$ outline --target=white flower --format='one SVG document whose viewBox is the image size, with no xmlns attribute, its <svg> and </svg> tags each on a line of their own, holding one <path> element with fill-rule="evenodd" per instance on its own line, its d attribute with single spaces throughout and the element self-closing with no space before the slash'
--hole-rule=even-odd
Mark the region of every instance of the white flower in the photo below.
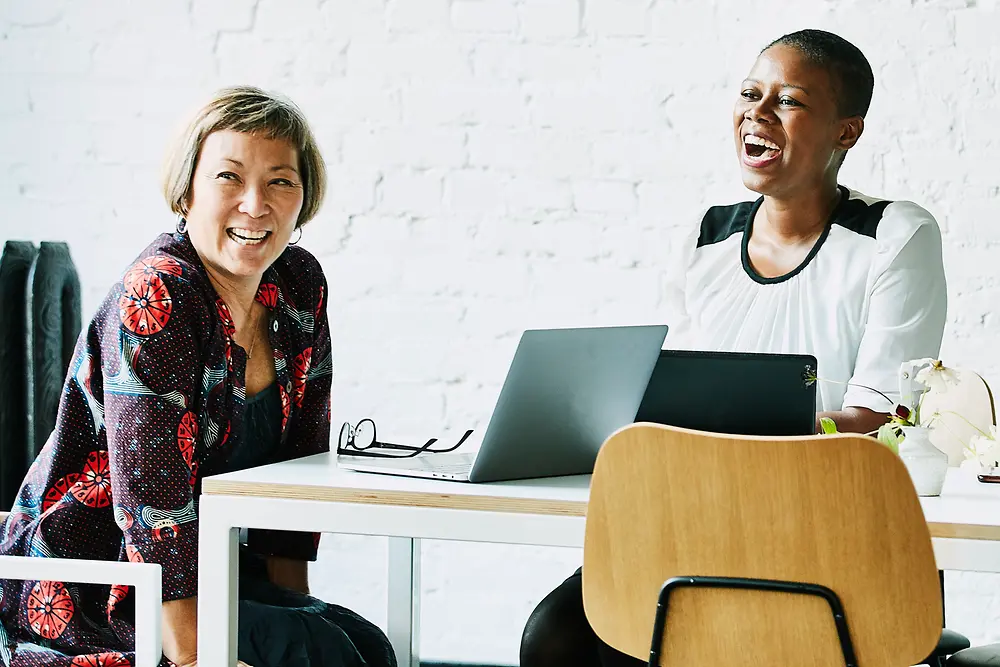
<svg viewBox="0 0 1000 667">
<path fill-rule="evenodd" d="M 997 427 L 991 424 L 989 434 L 977 434 L 971 438 L 965 452 L 967 460 L 976 460 L 982 469 L 991 469 L 1000 466 L 1000 443 L 997 439 Z"/>
<path fill-rule="evenodd" d="M 941 393 L 945 393 L 949 386 L 957 386 L 959 382 L 957 373 L 952 369 L 944 366 L 940 360 L 933 360 L 930 365 L 920 370 L 914 378 L 916 382 L 926 387 L 930 391 Z"/>
</svg>

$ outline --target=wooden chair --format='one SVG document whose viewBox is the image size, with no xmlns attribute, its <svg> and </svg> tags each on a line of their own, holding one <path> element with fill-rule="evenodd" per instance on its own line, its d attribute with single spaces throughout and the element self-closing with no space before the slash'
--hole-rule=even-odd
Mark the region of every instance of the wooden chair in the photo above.
<svg viewBox="0 0 1000 667">
<path fill-rule="evenodd" d="M 0 579 L 9 579 L 35 581 L 53 581 L 100 584 L 121 584 L 135 587 L 135 641 L 136 667 L 156 667 L 162 662 L 162 638 L 161 633 L 162 591 L 161 568 L 159 564 L 86 560 L 78 559 L 23 557 L 19 556 L 0 556 Z M 6 521 L 7 513 L 0 513 L 0 527 Z"/>
<path fill-rule="evenodd" d="M 715 435 L 649 424 L 634 424 L 609 437 L 596 461 L 587 516 L 583 576 L 585 613 L 597 634 L 614 648 L 655 665 L 768 666 L 781 665 L 895 667 L 916 664 L 933 651 L 941 632 L 941 592 L 928 529 L 915 491 L 901 460 L 872 439 L 861 436 L 774 438 Z"/>
</svg>

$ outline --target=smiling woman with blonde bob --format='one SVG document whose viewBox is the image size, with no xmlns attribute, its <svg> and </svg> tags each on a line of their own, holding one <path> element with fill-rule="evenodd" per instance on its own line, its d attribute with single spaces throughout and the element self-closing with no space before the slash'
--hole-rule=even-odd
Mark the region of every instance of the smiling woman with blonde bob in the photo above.
<svg viewBox="0 0 1000 667">
<path fill-rule="evenodd" d="M 325 185 L 325 165 L 304 115 L 290 100 L 253 87 L 223 89 L 197 113 L 168 159 L 164 190 L 169 207 L 179 216 L 175 232 L 158 236 L 123 272 L 78 341 L 69 370 L 55 430 L 29 470 L 1 535 L 0 554 L 158 563 L 163 570 L 163 665 L 195 666 L 197 649 L 198 499 L 202 477 L 328 451 L 332 368 L 326 281 L 318 260 L 291 241 L 321 208 Z M 319 535 L 250 530 L 240 552 L 238 658 L 253 667 L 395 667 L 395 657 L 383 632 L 353 612 L 308 596 L 307 562 L 316 559 Z M 130 587 L 4 580 L 0 582 L 0 663 L 17 667 L 127 667 L 134 664 L 134 599 Z"/>
<path fill-rule="evenodd" d="M 732 132 L 744 186 L 760 195 L 756 200 L 709 208 L 668 263 L 668 347 L 706 350 L 811 354 L 817 357 L 819 375 L 827 381 L 818 385 L 818 409 L 844 432 L 869 432 L 883 424 L 898 397 L 897 373 L 901 363 L 910 359 L 939 356 L 947 304 L 940 231 L 932 215 L 912 202 L 892 202 L 869 197 L 838 184 L 839 168 L 863 135 L 874 84 L 872 69 L 860 50 L 837 35 L 817 30 L 804 30 L 784 36 L 764 48 L 739 88 L 734 109 Z M 600 641 L 588 624 L 582 603 L 581 576 L 579 571 L 544 598 L 529 617 L 521 640 L 521 667 L 630 667 L 647 663 L 622 654 Z"/>
</svg>

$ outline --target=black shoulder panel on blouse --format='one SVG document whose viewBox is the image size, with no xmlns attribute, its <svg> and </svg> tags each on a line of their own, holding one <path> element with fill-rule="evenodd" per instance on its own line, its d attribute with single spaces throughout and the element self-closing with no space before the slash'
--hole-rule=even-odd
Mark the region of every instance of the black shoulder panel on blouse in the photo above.
<svg viewBox="0 0 1000 667">
<path fill-rule="evenodd" d="M 754 202 L 742 202 L 737 204 L 724 206 L 714 206 L 708 209 L 701 223 L 701 229 L 697 245 L 698 248 L 717 243 L 725 240 L 734 234 L 743 232 L 746 227 L 750 214 L 754 206 Z"/>
<path fill-rule="evenodd" d="M 838 212 L 832 223 L 843 227 L 858 234 L 872 238 L 876 238 L 876 232 L 885 210 L 891 202 L 882 200 L 870 204 L 861 199 L 851 199 L 838 208 Z"/>
</svg>

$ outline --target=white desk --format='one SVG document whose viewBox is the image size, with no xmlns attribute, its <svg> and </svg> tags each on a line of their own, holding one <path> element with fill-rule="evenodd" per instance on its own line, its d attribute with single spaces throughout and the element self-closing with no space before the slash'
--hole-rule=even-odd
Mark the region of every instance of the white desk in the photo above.
<svg viewBox="0 0 1000 667">
<path fill-rule="evenodd" d="M 332 454 L 321 455 L 204 479 L 200 507 L 199 580 L 199 664 L 231 667 L 236 661 L 237 597 L 237 540 L 239 527 L 389 536 L 388 597 L 388 633 L 401 667 L 418 665 L 419 538 L 568 547 L 583 547 L 589 475 L 491 484 L 474 484 L 357 473 L 339 469 Z M 941 497 L 922 499 L 939 569 L 1000 572 L 1000 486 L 980 484 L 973 477 L 952 469 Z"/>
</svg>

